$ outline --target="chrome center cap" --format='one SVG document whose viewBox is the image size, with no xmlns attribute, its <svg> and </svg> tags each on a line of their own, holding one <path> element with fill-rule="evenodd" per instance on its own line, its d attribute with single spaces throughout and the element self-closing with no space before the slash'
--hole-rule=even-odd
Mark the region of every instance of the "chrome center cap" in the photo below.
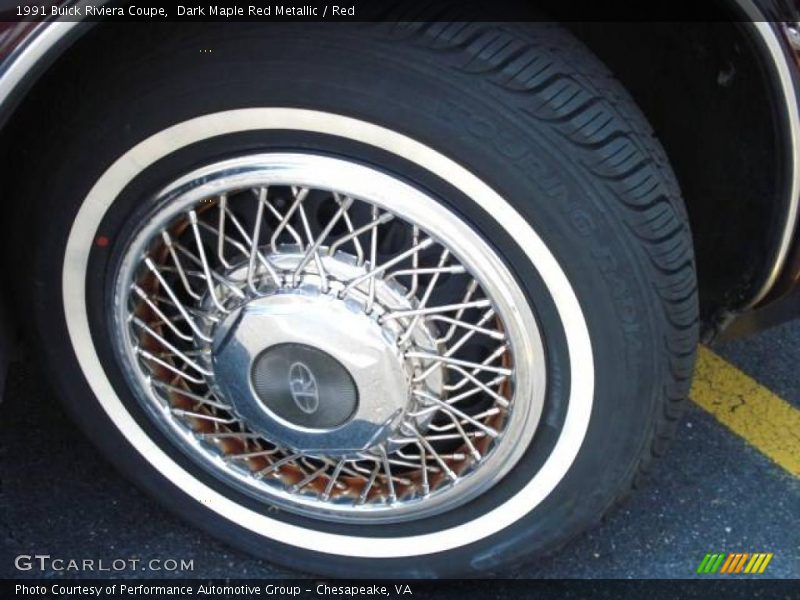
<svg viewBox="0 0 800 600">
<path fill-rule="evenodd" d="M 357 308 L 331 295 L 297 290 L 279 293 L 253 300 L 228 315 L 215 332 L 212 357 L 215 383 L 232 405 L 235 412 L 256 430 L 283 446 L 299 451 L 343 455 L 366 450 L 385 441 L 396 428 L 409 403 L 411 373 L 407 372 L 403 356 L 391 333 Z"/>
</svg>

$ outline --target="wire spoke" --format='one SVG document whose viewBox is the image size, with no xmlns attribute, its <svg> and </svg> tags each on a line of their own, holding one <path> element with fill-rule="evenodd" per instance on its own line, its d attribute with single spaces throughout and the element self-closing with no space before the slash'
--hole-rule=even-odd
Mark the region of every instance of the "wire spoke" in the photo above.
<svg viewBox="0 0 800 600">
<path fill-rule="evenodd" d="M 432 276 L 418 305 L 420 310 L 424 310 L 439 279 L 442 273 L 437 271 Z M 400 344 L 403 345 L 410 339 L 423 313 L 418 312 L 413 317 L 405 332 L 400 339 Z M 446 247 L 441 253 L 437 267 L 442 268 L 449 257 L 450 253 Z"/>
<path fill-rule="evenodd" d="M 499 432 L 480 421 L 457 408 L 448 404 L 440 399 L 436 397 L 417 390 L 416 389 L 413 393 L 423 398 L 427 401 L 436 404 L 442 408 L 444 412 L 454 415 L 466 421 L 476 427 L 482 430 L 490 436 L 494 438 L 498 436 Z"/>
<path fill-rule="evenodd" d="M 341 204 L 339 209 L 308 249 L 293 273 L 293 282 L 296 282 L 298 276 L 304 269 L 312 257 L 319 263 L 320 275 L 323 279 L 323 292 L 327 291 L 327 280 L 324 275 L 321 265 L 321 261 L 318 250 L 331 231 L 352 203 L 352 199 L 346 198 Z M 305 225 L 307 223 L 304 211 L 301 214 Z"/>
<path fill-rule="evenodd" d="M 381 265 L 373 268 L 365 274 L 358 277 L 349 282 L 340 295 L 342 295 L 364 281 L 373 278 L 387 270 L 389 268 L 401 262 L 413 254 L 430 246 L 434 243 L 432 239 L 428 238 Z"/>
<path fill-rule="evenodd" d="M 209 400 L 208 397 L 202 396 L 189 391 L 166 383 L 158 380 L 154 380 L 153 383 L 154 386 L 172 393 L 195 400 L 197 402 L 218 408 L 224 410 L 232 410 L 230 405 L 213 400 Z"/>
<path fill-rule="evenodd" d="M 196 293 L 189 282 L 187 275 L 175 250 L 175 246 L 170 235 L 167 231 L 162 231 L 162 238 L 172 260 L 175 269 L 183 285 L 185 290 L 190 296 L 196 300 L 201 300 L 202 298 L 200 294 Z"/>
<path fill-rule="evenodd" d="M 383 321 L 411 316 L 436 314 L 437 313 L 456 311 L 471 308 L 482 308 L 490 306 L 490 300 L 477 300 L 471 302 L 430 307 L 407 310 L 402 310 L 391 312 L 383 316 Z"/>
<path fill-rule="evenodd" d="M 443 458 L 433 447 L 428 440 L 425 439 L 413 426 L 411 433 L 416 437 L 419 442 L 432 457 L 449 479 L 454 481 L 458 478 Z"/>
<path fill-rule="evenodd" d="M 302 239 L 296 231 L 291 226 L 289 222 L 294 213 L 298 208 L 308 194 L 310 190 L 306 188 L 296 189 L 292 190 L 295 196 L 294 201 L 281 220 L 275 229 L 270 239 L 270 243 L 273 250 L 276 254 L 279 250 L 277 241 L 283 231 L 288 230 L 302 250 L 304 246 Z"/>
<path fill-rule="evenodd" d="M 410 351 L 405 353 L 406 357 L 413 358 L 419 358 L 429 360 L 446 365 L 452 365 L 472 368 L 478 371 L 486 371 L 510 376 L 513 372 L 510 368 L 499 367 L 458 359 L 442 355 L 433 354 L 425 352 Z"/>
<path fill-rule="evenodd" d="M 364 256 L 363 249 L 358 237 L 364 233 L 373 231 L 379 226 L 392 220 L 394 216 L 390 213 L 382 213 L 379 217 L 356 229 L 352 229 L 352 224 L 347 213 L 345 217 L 350 232 L 334 241 L 329 247 L 328 254 L 332 256 L 343 245 L 350 241 L 352 241 L 356 249 L 359 264 L 363 264 Z"/>
<path fill-rule="evenodd" d="M 213 375 L 213 372 L 200 366 L 184 353 L 176 348 L 169 342 L 140 319 L 134 316 L 131 321 L 143 330 L 147 332 L 147 334 L 154 338 L 165 347 L 173 354 L 180 358 L 184 363 L 202 375 L 209 376 Z"/>
<path fill-rule="evenodd" d="M 194 278 L 202 279 L 207 288 L 215 282 L 227 288 L 231 293 L 239 298 L 245 298 L 244 293 L 233 283 L 229 281 L 215 270 L 211 271 L 209 275 L 204 271 L 185 271 L 186 275 Z M 202 259 L 195 255 L 181 243 L 175 242 L 174 246 L 177 251 L 199 267 L 203 268 L 203 263 Z"/>
<path fill-rule="evenodd" d="M 218 219 L 217 242 L 217 255 L 220 262 L 226 269 L 230 269 L 233 266 L 225 259 L 224 244 L 228 239 L 225 233 L 227 202 L 227 194 L 220 194 L 218 202 Z"/>
</svg>

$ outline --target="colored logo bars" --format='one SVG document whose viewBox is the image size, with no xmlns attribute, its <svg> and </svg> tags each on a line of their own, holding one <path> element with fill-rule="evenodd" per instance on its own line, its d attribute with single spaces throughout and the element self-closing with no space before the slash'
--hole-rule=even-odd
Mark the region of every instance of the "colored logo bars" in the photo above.
<svg viewBox="0 0 800 600">
<path fill-rule="evenodd" d="M 773 553 L 707 553 L 695 571 L 700 574 L 713 574 L 717 573 L 724 574 L 752 574 L 763 573 L 773 556 Z"/>
</svg>

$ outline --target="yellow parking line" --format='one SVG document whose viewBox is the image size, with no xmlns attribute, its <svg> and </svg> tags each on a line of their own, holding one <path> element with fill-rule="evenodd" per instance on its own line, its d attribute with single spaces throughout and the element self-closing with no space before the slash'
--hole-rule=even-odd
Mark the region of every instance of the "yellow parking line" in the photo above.
<svg viewBox="0 0 800 600">
<path fill-rule="evenodd" d="M 690 397 L 697 404 L 709 412 L 718 420 L 784 469 L 795 476 L 800 477 L 800 411 L 711 351 L 701 347 Z"/>
</svg>

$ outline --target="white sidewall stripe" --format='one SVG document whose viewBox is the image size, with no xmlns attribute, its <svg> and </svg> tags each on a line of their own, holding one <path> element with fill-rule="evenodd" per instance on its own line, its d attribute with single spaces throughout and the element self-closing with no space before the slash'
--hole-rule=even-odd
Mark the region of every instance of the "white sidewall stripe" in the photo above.
<svg viewBox="0 0 800 600">
<path fill-rule="evenodd" d="M 74 221 L 67 244 L 62 280 L 64 309 L 70 339 L 86 379 L 109 418 L 137 451 L 160 473 L 187 494 L 228 521 L 272 540 L 307 550 L 352 557 L 383 558 L 416 556 L 454 549 L 493 535 L 525 516 L 550 494 L 572 465 L 588 429 L 594 393 L 594 365 L 589 332 L 578 300 L 560 265 L 530 225 L 507 201 L 467 170 L 431 148 L 391 130 L 357 119 L 318 111 L 288 108 L 249 108 L 208 114 L 174 125 L 146 139 L 124 154 L 100 177 L 86 197 Z M 90 250 L 103 216 L 129 182 L 150 165 L 178 149 L 209 138 L 245 131 L 270 129 L 299 130 L 348 138 L 385 150 L 417 164 L 453 185 L 491 215 L 521 246 L 541 276 L 554 301 L 565 331 L 570 364 L 580 366 L 580 376 L 572 375 L 568 407 L 562 431 L 546 463 L 519 492 L 494 509 L 466 523 L 431 533 L 401 537 L 359 537 L 322 532 L 279 521 L 240 505 L 203 483 L 162 451 L 129 414 L 106 375 L 92 340 L 87 311 L 85 284 Z"/>
</svg>

